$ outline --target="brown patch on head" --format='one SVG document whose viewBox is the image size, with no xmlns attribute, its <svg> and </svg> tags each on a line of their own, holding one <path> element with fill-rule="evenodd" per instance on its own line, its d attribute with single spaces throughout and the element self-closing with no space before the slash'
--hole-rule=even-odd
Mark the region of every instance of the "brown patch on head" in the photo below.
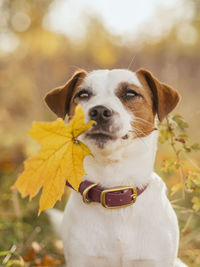
<svg viewBox="0 0 200 267">
<path fill-rule="evenodd" d="M 71 79 L 67 81 L 67 83 L 63 86 L 56 88 L 52 90 L 45 96 L 45 100 L 50 109 L 55 113 L 58 117 L 65 118 L 66 114 L 72 115 L 74 111 L 75 107 L 76 106 L 70 104 L 73 93 L 80 84 L 87 74 L 87 72 L 83 70 L 82 70 L 75 72 Z"/>
<path fill-rule="evenodd" d="M 154 123 L 155 115 L 157 114 L 160 121 L 162 121 L 167 115 L 167 114 L 173 110 L 179 101 L 180 96 L 176 90 L 165 84 L 159 81 L 148 71 L 144 69 L 141 69 L 136 72 L 136 74 L 141 84 L 141 87 L 125 82 L 120 83 L 117 89 L 116 94 L 120 99 L 127 109 L 133 113 L 134 117 L 132 124 L 134 133 L 136 137 L 143 137 L 149 135 L 155 128 Z"/>
<path fill-rule="evenodd" d="M 116 90 L 116 94 L 127 109 L 134 115 L 134 119 L 132 123 L 133 129 L 133 131 L 136 137 L 143 137 L 148 135 L 155 129 L 154 124 L 155 111 L 153 105 L 153 98 L 151 93 L 150 90 L 145 90 L 145 88 L 139 87 L 138 86 L 134 84 L 130 84 L 126 82 L 121 82 Z"/>
</svg>

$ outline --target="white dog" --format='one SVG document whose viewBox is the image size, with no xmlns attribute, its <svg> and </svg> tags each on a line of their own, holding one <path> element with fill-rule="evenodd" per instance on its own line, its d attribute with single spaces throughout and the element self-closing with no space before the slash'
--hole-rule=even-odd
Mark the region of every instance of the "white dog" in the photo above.
<svg viewBox="0 0 200 267">
<path fill-rule="evenodd" d="M 93 155 L 85 158 L 84 167 L 87 174 L 83 179 L 78 192 L 73 189 L 66 207 L 62 223 L 62 236 L 67 267 L 176 267 L 186 266 L 177 257 L 179 238 L 179 233 L 177 217 L 166 196 L 166 187 L 161 178 L 153 172 L 153 168 L 157 145 L 157 132 L 155 122 L 155 115 L 161 121 L 174 109 L 180 98 L 178 93 L 172 88 L 156 79 L 149 71 L 142 69 L 135 72 L 121 69 L 113 70 L 98 70 L 88 73 L 84 71 L 77 72 L 63 87 L 57 88 L 49 92 L 45 99 L 49 107 L 60 117 L 65 118 L 67 113 L 70 119 L 73 115 L 76 105 L 82 105 L 86 116 L 86 121 L 95 120 L 96 124 L 87 132 L 83 134 L 80 138 L 90 149 Z"/>
</svg>

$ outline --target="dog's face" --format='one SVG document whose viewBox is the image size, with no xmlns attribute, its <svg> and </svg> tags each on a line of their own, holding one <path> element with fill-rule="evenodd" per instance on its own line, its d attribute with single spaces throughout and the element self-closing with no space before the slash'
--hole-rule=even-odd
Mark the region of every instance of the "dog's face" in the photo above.
<svg viewBox="0 0 200 267">
<path fill-rule="evenodd" d="M 149 71 L 142 69 L 135 72 L 121 69 L 114 70 L 98 70 L 88 73 L 84 71 L 77 72 L 73 76 L 63 87 L 57 88 L 48 93 L 45 99 L 49 107 L 60 117 L 65 118 L 67 113 L 71 119 L 77 105 L 81 105 L 83 107 L 87 121 L 92 120 L 96 121 L 89 131 L 82 135 L 82 140 L 89 146 L 94 146 L 99 149 L 115 149 L 132 142 L 137 138 L 142 138 L 151 134 L 155 130 L 154 121 L 156 113 L 160 121 L 176 106 L 179 100 L 179 94 L 173 89 L 167 85 L 158 81 Z"/>
</svg>

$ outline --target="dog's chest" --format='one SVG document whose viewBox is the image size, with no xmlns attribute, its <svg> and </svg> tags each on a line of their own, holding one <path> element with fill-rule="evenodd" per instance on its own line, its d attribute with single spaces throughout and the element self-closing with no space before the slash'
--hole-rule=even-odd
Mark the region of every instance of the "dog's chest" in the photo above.
<svg viewBox="0 0 200 267">
<path fill-rule="evenodd" d="M 65 227 L 64 232 L 64 238 L 66 238 L 66 243 L 75 242 L 72 240 L 80 240 L 77 244 L 82 251 L 83 247 L 85 252 L 88 256 L 100 256 L 109 258 L 113 255 L 124 255 L 128 258 L 142 258 L 140 257 L 152 258 L 152 255 L 157 256 L 163 253 L 159 251 L 166 251 L 165 246 L 171 243 L 169 232 L 168 232 L 170 220 L 163 209 L 163 205 L 168 208 L 168 203 L 164 204 L 165 198 L 162 194 L 158 192 L 159 186 L 154 189 L 150 187 L 143 195 L 139 196 L 135 205 L 125 208 L 114 210 L 109 210 L 102 207 L 98 204 L 91 204 L 87 205 L 83 203 L 80 196 L 75 193 L 72 194 L 69 204 L 67 207 L 64 222 Z M 156 194 L 157 204 L 152 197 L 149 196 Z M 156 192 L 148 192 L 154 190 Z"/>
</svg>

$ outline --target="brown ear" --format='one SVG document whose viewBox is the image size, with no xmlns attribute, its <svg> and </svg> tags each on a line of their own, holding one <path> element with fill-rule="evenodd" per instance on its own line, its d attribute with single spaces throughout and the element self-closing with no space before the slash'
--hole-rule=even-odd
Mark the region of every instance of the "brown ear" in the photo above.
<svg viewBox="0 0 200 267">
<path fill-rule="evenodd" d="M 81 70 L 76 72 L 75 72 L 71 79 L 67 81 L 67 83 L 63 86 L 56 88 L 52 90 L 45 96 L 45 100 L 50 109 L 59 117 L 63 118 L 63 120 L 65 116 L 69 111 L 69 106 L 70 102 L 74 89 L 78 84 L 87 74 L 87 72 L 83 70 Z"/>
<path fill-rule="evenodd" d="M 160 121 L 162 121 L 167 115 L 169 113 L 175 108 L 180 99 L 180 95 L 179 94 L 176 90 L 169 86 L 159 81 L 147 70 L 143 69 L 139 69 L 136 73 L 139 79 L 143 86 L 148 86 L 150 89 L 153 95 L 154 107 Z"/>
</svg>

